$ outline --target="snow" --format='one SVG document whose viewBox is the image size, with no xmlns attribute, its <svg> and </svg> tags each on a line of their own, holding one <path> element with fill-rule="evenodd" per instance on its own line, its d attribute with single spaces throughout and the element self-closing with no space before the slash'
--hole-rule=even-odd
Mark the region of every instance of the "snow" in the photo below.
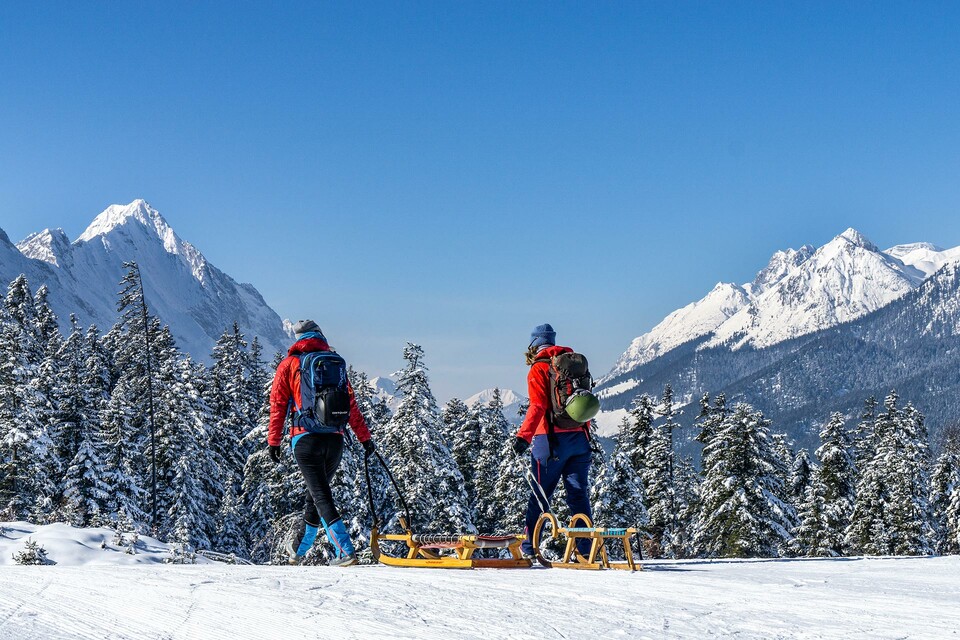
<svg viewBox="0 0 960 640">
<path fill-rule="evenodd" d="M 616 435 L 619 431 L 620 425 L 624 417 L 628 417 L 629 413 L 626 409 L 618 409 L 610 411 L 602 411 L 595 417 L 596 429 L 597 434 L 606 437 L 611 437 Z"/>
<path fill-rule="evenodd" d="M 645 563 L 643 572 L 596 572 L 535 569 L 454 571 L 363 566 L 349 568 L 260 566 L 69 563 L 66 558 L 84 555 L 65 553 L 56 567 L 8 566 L 0 570 L 0 636 L 21 640 L 81 638 L 358 638 L 489 639 L 504 638 L 693 638 L 716 637 L 769 638 L 949 638 L 960 634 L 960 557 L 807 559 L 779 560 L 658 561 Z"/>
<path fill-rule="evenodd" d="M 63 566 L 80 566 L 154 564 L 161 563 L 170 558 L 174 545 L 166 544 L 148 536 L 139 536 L 132 554 L 126 552 L 131 540 L 130 534 L 124 534 L 124 544 L 115 544 L 116 532 L 108 528 L 76 528 L 64 523 L 57 523 L 39 526 L 19 521 L 15 522 L 0 522 L 0 566 L 16 566 L 11 556 L 23 548 L 24 542 L 29 538 L 39 543 L 45 550 L 49 559 Z M 200 557 L 197 562 L 204 563 L 210 562 Z"/>
<path fill-rule="evenodd" d="M 929 243 L 910 243 L 912 244 L 898 245 L 886 250 L 885 253 L 898 259 L 906 265 L 913 267 L 923 273 L 927 278 L 946 264 L 960 261 L 960 246 L 945 250 Z"/>
</svg>

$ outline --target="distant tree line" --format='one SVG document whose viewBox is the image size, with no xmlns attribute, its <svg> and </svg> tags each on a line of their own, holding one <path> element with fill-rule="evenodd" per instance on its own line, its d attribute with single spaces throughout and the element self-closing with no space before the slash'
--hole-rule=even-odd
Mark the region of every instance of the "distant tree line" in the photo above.
<svg viewBox="0 0 960 640">
<path fill-rule="evenodd" d="M 68 334 L 62 335 L 43 286 L 33 293 L 23 275 L 10 283 L 0 311 L 0 520 L 58 521 L 147 533 L 168 541 L 235 554 L 261 563 L 280 559 L 282 537 L 300 518 L 306 491 L 291 455 L 275 465 L 265 450 L 272 372 L 256 339 L 248 342 L 236 324 L 217 339 L 208 367 L 179 351 L 168 327 L 141 311 L 142 294 L 129 273 L 118 298 L 119 321 L 103 335 L 96 326 L 82 328 L 72 316 Z M 703 448 L 699 471 L 691 459 L 679 456 L 674 440 L 679 425 L 669 384 L 660 398 L 640 395 L 621 424 L 609 457 L 594 439 L 592 495 L 595 522 L 640 528 L 646 553 L 658 557 L 759 557 L 805 555 L 960 553 L 960 435 L 949 431 L 936 462 L 932 459 L 922 414 L 892 391 L 881 404 L 870 398 L 853 428 L 837 413 L 824 423 L 813 458 L 804 448 L 794 453 L 784 436 L 772 434 L 769 420 L 748 404 L 728 405 L 724 395 L 702 397 L 700 415 L 692 425 Z M 511 429 L 498 391 L 489 402 L 469 406 L 455 398 L 440 409 L 431 390 L 422 348 L 410 343 L 404 349 L 405 368 L 396 375 L 399 403 L 392 412 L 361 371 L 349 371 L 359 406 L 413 513 L 414 527 L 421 532 L 520 532 L 529 492 L 522 473 L 527 460 L 512 455 Z M 350 436 L 333 490 L 353 536 L 363 550 L 373 518 L 360 449 Z M 381 466 L 369 467 L 374 513 L 388 527 L 395 526 L 399 505 Z M 155 399 L 156 464 L 151 463 L 148 388 Z M 564 518 L 562 488 L 553 501 L 559 516 Z M 151 371 L 148 376 L 145 331 L 149 331 Z M 155 472 L 158 488 L 155 506 L 149 488 Z M 324 562 L 322 546 L 310 560 Z"/>
</svg>

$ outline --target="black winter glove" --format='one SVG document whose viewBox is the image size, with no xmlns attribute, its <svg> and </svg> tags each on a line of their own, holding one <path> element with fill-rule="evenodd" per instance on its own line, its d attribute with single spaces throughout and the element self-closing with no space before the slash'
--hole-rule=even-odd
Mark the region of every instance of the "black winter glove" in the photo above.
<svg viewBox="0 0 960 640">
<path fill-rule="evenodd" d="M 521 456 L 526 452 L 529 447 L 529 443 L 524 439 L 516 436 L 513 445 L 513 449 L 517 456 Z"/>
<path fill-rule="evenodd" d="M 280 464 L 282 458 L 282 445 L 269 445 L 268 447 L 270 456 L 274 463 Z"/>
<path fill-rule="evenodd" d="M 368 439 L 368 440 L 363 442 L 362 444 L 364 451 L 364 457 L 367 458 L 375 452 L 376 448 L 373 441 Z"/>
</svg>

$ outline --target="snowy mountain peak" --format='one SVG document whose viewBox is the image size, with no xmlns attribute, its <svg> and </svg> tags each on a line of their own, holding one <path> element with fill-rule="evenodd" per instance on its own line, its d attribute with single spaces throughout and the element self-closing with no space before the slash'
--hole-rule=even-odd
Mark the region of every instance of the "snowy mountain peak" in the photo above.
<svg viewBox="0 0 960 640">
<path fill-rule="evenodd" d="M 30 235 L 16 245 L 20 252 L 27 257 L 44 261 L 55 266 L 61 266 L 62 259 L 69 251 L 70 241 L 62 228 L 48 229 Z"/>
<path fill-rule="evenodd" d="M 797 266 L 804 262 L 814 253 L 815 249 L 809 245 L 804 245 L 798 250 L 788 249 L 775 252 L 765 268 L 758 273 L 750 287 L 750 293 L 757 296 L 778 282 Z"/>
<path fill-rule="evenodd" d="M 916 287 L 922 280 L 922 273 L 883 253 L 859 232 L 851 228 L 821 247 L 768 290 L 754 298 L 749 305 L 718 327 L 706 347 L 725 345 L 733 349 L 749 345 L 759 348 L 768 346 L 857 318 L 886 305 Z"/>
<path fill-rule="evenodd" d="M 79 237 L 77 241 L 89 241 L 97 237 L 106 235 L 118 228 L 126 225 L 132 221 L 136 221 L 149 228 L 153 228 L 161 239 L 166 239 L 167 235 L 172 235 L 172 229 L 166 222 L 157 210 L 152 207 L 144 199 L 137 199 L 126 205 L 115 204 L 108 207 L 100 213 Z"/>
<path fill-rule="evenodd" d="M 859 247 L 861 247 L 869 251 L 879 252 L 879 250 L 873 243 L 857 230 L 851 227 L 846 230 L 833 240 L 843 240 Z"/>
<path fill-rule="evenodd" d="M 106 246 L 124 243 L 134 248 L 140 247 L 152 240 L 159 239 L 165 252 L 182 257 L 196 280 L 203 284 L 207 277 L 207 262 L 203 255 L 191 244 L 182 240 L 156 209 L 142 199 L 137 199 L 126 205 L 112 204 L 97 216 L 75 243 L 89 242 L 98 239 Z"/>
</svg>

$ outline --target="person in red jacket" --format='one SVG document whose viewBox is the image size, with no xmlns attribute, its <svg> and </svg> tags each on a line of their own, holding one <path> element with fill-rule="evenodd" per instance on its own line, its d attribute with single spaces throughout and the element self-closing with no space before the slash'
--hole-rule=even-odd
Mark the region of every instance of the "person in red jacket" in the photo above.
<svg viewBox="0 0 960 640">
<path fill-rule="evenodd" d="M 354 546 L 333 500 L 330 483 L 340 463 L 344 444 L 342 432 L 318 433 L 309 431 L 300 423 L 301 395 L 301 356 L 312 352 L 332 352 L 318 325 L 312 320 L 301 320 L 293 327 L 297 339 L 277 368 L 270 396 L 270 418 L 267 442 L 271 458 L 278 464 L 281 460 L 283 450 L 281 446 L 287 415 L 291 415 L 290 448 L 305 480 L 307 491 L 302 525 L 287 541 L 286 548 L 291 564 L 299 563 L 312 546 L 319 530 L 323 526 L 334 549 L 334 558 L 330 564 L 340 566 L 356 564 L 357 560 Z M 365 456 L 371 455 L 375 449 L 366 421 L 357 406 L 353 390 L 348 380 L 346 384 L 349 397 L 349 425 L 364 449 Z"/>
<path fill-rule="evenodd" d="M 514 440 L 514 450 L 519 456 L 531 448 L 531 471 L 549 500 L 562 478 L 566 491 L 566 501 L 571 514 L 582 513 L 592 518 L 588 482 L 591 459 L 591 452 L 588 434 L 582 426 L 565 429 L 555 425 L 550 429 L 552 416 L 549 375 L 551 357 L 574 351 L 570 347 L 556 346 L 556 333 L 549 323 L 534 327 L 526 356 L 527 364 L 531 366 L 527 378 L 528 386 L 529 408 Z M 535 555 L 529 538 L 543 510 L 535 495 L 531 492 L 525 518 L 527 538 L 521 546 L 522 553 L 529 558 Z M 589 539 L 578 542 L 580 553 L 589 553 Z"/>
</svg>

